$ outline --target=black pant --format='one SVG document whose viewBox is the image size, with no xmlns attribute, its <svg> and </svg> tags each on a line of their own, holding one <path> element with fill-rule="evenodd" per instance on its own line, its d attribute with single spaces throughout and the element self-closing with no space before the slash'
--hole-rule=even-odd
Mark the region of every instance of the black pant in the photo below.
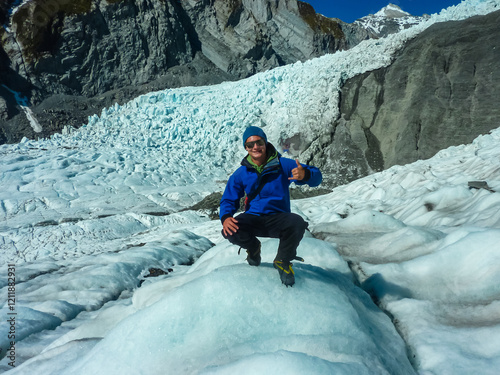
<svg viewBox="0 0 500 375">
<path fill-rule="evenodd" d="M 309 224 L 298 215 L 293 213 L 280 213 L 260 216 L 243 213 L 235 217 L 238 222 L 237 224 L 239 228 L 237 232 L 231 235 L 227 236 L 222 233 L 224 237 L 232 243 L 248 250 L 256 250 L 259 245 L 259 241 L 256 237 L 280 238 L 278 250 L 275 260 L 280 260 L 286 262 L 293 260 L 296 256 L 296 250 Z"/>
</svg>

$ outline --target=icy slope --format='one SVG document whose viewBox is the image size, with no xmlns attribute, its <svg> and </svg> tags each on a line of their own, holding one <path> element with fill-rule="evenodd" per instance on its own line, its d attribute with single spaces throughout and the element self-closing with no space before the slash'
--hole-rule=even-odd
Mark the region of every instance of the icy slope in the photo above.
<svg viewBox="0 0 500 375">
<path fill-rule="evenodd" d="M 294 202 L 294 210 L 308 218 L 314 234 L 328 242 L 308 237 L 303 240 L 298 250 L 307 263 L 295 265 L 297 284 L 292 288 L 283 288 L 271 264 L 277 245 L 277 240 L 264 240 L 262 267 L 249 267 L 235 247 L 222 240 L 218 222 L 200 222 L 159 225 L 129 239 L 129 247 L 115 253 L 89 256 L 52 262 L 36 262 L 17 265 L 21 281 L 18 306 L 19 318 L 42 320 L 42 311 L 46 314 L 45 327 L 32 328 L 33 335 L 17 344 L 18 360 L 29 359 L 10 374 L 52 374 L 121 373 L 252 373 L 261 369 L 274 374 L 287 368 L 290 373 L 354 373 L 358 374 L 414 373 L 406 357 L 406 348 L 391 322 L 353 282 L 347 260 L 362 287 L 394 317 L 393 322 L 407 344 L 411 360 L 418 373 L 470 374 L 481 368 L 481 374 L 496 374 L 499 365 L 500 319 L 500 261 L 497 244 L 500 237 L 500 192 L 500 133 L 500 129 L 478 138 L 473 144 L 447 149 L 430 159 L 402 167 L 395 167 L 336 189 L 329 195 Z M 173 267 L 173 272 L 158 279 L 148 279 L 140 288 L 136 286 L 146 267 Z M 470 180 L 486 181 L 491 190 L 467 188 Z M 203 252 L 202 256 L 190 268 L 178 265 Z M 102 295 L 112 288 L 122 293 L 117 300 Z M 86 306 L 86 310 L 74 318 L 77 305 Z M 50 315 L 56 316 L 63 323 L 50 321 Z M 216 246 L 198 235 L 207 236 Z"/>
<path fill-rule="evenodd" d="M 417 162 L 404 167 L 395 167 L 336 189 L 328 196 L 296 202 L 299 209 L 315 224 L 312 229 L 316 236 L 336 244 L 339 252 L 349 262 L 363 288 L 390 314 L 408 346 L 414 366 L 422 373 L 457 374 L 496 374 L 500 365 L 500 256 L 498 243 L 500 238 L 500 128 L 487 135 L 478 137 L 472 144 L 443 150 L 431 159 Z M 469 188 L 469 182 L 482 181 L 487 183 L 486 188 Z M 336 212 L 337 218 L 332 218 L 332 212 Z"/>
<path fill-rule="evenodd" d="M 52 343 L 39 355 L 11 372 L 25 374 L 34 371 L 45 374 L 104 374 L 171 373 L 179 374 L 200 373 L 254 373 L 260 369 L 276 373 L 285 369 L 291 373 L 303 373 L 382 374 L 387 372 L 412 375 L 413 371 L 405 355 L 405 347 L 388 318 L 374 306 L 368 295 L 353 285 L 347 264 L 338 256 L 333 246 L 312 238 L 305 238 L 299 250 L 312 264 L 297 265 L 297 287 L 287 289 L 281 285 L 271 264 L 277 244 L 276 240 L 265 241 L 263 248 L 264 257 L 262 267 L 250 268 L 231 245 L 224 243 L 210 249 L 186 272 L 177 272 L 161 281 L 146 283 L 134 293 L 131 304 L 122 302 L 104 306 L 96 319 L 87 321 Z M 41 296 L 47 297 L 40 287 Z M 90 285 L 98 282 L 89 280 Z"/>
</svg>

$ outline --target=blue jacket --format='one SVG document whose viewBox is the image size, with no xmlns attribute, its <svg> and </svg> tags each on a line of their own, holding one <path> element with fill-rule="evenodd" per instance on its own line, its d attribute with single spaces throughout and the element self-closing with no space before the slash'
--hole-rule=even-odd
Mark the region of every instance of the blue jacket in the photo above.
<svg viewBox="0 0 500 375">
<path fill-rule="evenodd" d="M 306 170 L 306 176 L 302 181 L 288 180 L 292 175 L 292 170 L 297 168 L 296 160 L 284 158 L 277 152 L 277 157 L 267 162 L 261 174 L 245 157 L 241 163 L 242 165 L 230 176 L 220 203 L 220 218 L 222 222 L 228 217 L 232 217 L 236 212 L 240 205 L 240 199 L 246 194 L 248 195 L 258 187 L 260 178 L 267 175 L 265 184 L 259 193 L 250 203 L 246 213 L 257 215 L 266 215 L 291 211 L 290 202 L 289 186 L 293 181 L 298 185 L 318 186 L 322 180 L 322 174 L 318 168 L 301 164 Z M 268 142 L 268 156 L 275 152 L 275 147 Z"/>
</svg>

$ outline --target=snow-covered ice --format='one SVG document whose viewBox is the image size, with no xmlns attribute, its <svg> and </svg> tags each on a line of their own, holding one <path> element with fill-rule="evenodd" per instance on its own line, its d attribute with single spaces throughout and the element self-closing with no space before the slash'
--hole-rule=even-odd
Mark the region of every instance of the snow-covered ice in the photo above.
<svg viewBox="0 0 500 375">
<path fill-rule="evenodd" d="M 89 119 L 87 126 L 47 139 L 0 146 L 0 283 L 2 299 L 0 314 L 0 370 L 15 374 L 265 373 L 320 374 L 497 374 L 500 367 L 500 167 L 500 129 L 477 138 L 473 143 L 443 150 L 431 159 L 392 168 L 337 188 L 327 195 L 293 201 L 293 210 L 308 219 L 311 229 L 297 251 L 307 262 L 295 264 L 296 286 L 285 289 L 272 265 L 278 241 L 263 239 L 263 265 L 249 268 L 239 250 L 222 239 L 220 223 L 201 212 L 185 210 L 213 192 L 220 191 L 244 154 L 240 137 L 246 125 L 262 125 L 272 143 L 283 144 L 299 131 L 310 136 L 303 144 L 311 143 L 324 125 L 337 116 L 338 86 L 347 77 L 390 63 L 392 54 L 407 40 L 434 23 L 499 10 L 500 1 L 470 0 L 431 16 L 421 24 L 383 40 L 369 41 L 352 50 L 269 71 L 239 82 L 207 87 L 167 90 L 144 95 L 123 106 L 116 105 Z M 490 189 L 468 187 L 470 181 L 485 181 Z M 159 277 L 147 277 L 153 267 L 167 272 Z M 304 144 L 291 146 L 290 157 L 300 152 Z"/>
</svg>

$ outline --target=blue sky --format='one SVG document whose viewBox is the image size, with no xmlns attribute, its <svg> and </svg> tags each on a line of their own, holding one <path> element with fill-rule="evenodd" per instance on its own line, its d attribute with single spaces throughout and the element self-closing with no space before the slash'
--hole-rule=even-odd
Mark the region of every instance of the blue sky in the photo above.
<svg viewBox="0 0 500 375">
<path fill-rule="evenodd" d="M 342 21 L 350 23 L 369 14 L 373 14 L 390 3 L 397 5 L 405 11 L 416 16 L 420 16 L 425 13 L 431 14 L 440 12 L 443 8 L 447 8 L 450 6 L 459 4 L 462 0 L 364 0 L 351 2 L 343 0 L 303 0 L 313 6 L 317 13 L 320 13 L 328 17 L 341 19 Z"/>
</svg>

